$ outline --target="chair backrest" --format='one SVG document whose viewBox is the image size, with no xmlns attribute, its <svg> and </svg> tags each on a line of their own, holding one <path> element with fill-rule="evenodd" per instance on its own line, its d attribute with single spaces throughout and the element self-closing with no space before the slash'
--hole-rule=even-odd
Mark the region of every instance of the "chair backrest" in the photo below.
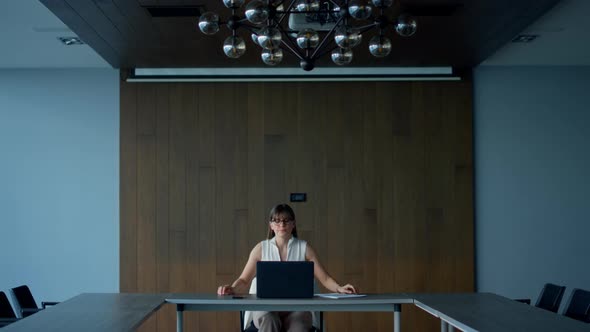
<svg viewBox="0 0 590 332">
<path fill-rule="evenodd" d="M 549 283 L 544 285 L 544 286 L 536 302 L 535 306 L 552 312 L 557 313 L 561 303 L 564 292 L 566 287 Z"/>
<path fill-rule="evenodd" d="M 572 292 L 569 299 L 565 309 L 563 315 L 583 322 L 590 323 L 590 291 L 575 288 Z"/>
<path fill-rule="evenodd" d="M 0 292 L 0 318 L 16 318 L 16 315 L 12 307 L 8 298 L 4 292 Z"/>
<path fill-rule="evenodd" d="M 21 309 L 39 309 L 30 290 L 27 285 L 23 285 L 13 288 L 12 287 L 12 291 L 15 299 Z"/>
<path fill-rule="evenodd" d="M 257 329 L 253 327 L 252 320 L 252 312 L 248 311 L 243 311 L 245 312 L 240 312 L 240 317 L 241 331 L 245 332 L 252 331 L 257 331 Z M 313 330 L 321 332 L 323 331 L 323 312 L 312 312 Z M 257 280 L 255 276 L 251 282 L 251 284 L 249 291 L 250 294 L 256 294 L 257 289 L 256 284 Z M 318 293 L 319 289 L 314 279 L 314 293 Z"/>
</svg>

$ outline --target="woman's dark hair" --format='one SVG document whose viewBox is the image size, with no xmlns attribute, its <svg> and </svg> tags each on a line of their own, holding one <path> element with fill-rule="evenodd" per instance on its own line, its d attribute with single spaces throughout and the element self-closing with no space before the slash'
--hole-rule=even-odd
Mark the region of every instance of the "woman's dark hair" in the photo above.
<svg viewBox="0 0 590 332">
<path fill-rule="evenodd" d="M 295 223 L 296 220 L 294 211 L 289 205 L 285 204 L 278 204 L 271 209 L 269 214 L 268 223 L 275 217 L 281 215 L 285 215 L 289 219 Z M 276 235 L 273 230 L 269 228 L 267 239 L 270 239 Z M 296 223 L 292 231 L 292 236 L 297 237 Z"/>
</svg>

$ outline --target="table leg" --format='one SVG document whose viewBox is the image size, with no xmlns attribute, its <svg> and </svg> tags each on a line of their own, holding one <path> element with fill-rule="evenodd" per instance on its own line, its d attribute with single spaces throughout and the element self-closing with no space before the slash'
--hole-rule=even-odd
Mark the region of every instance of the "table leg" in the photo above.
<svg viewBox="0 0 590 332">
<path fill-rule="evenodd" d="M 394 332 L 401 332 L 401 304 L 394 304 Z"/>
<path fill-rule="evenodd" d="M 449 325 L 446 321 L 442 320 L 441 321 L 441 332 L 448 332 L 448 329 Z"/>
<path fill-rule="evenodd" d="M 184 304 L 177 304 L 177 332 L 183 332 L 183 318 Z"/>
<path fill-rule="evenodd" d="M 455 327 L 453 325 L 449 324 L 448 329 L 449 332 L 455 332 Z"/>
</svg>

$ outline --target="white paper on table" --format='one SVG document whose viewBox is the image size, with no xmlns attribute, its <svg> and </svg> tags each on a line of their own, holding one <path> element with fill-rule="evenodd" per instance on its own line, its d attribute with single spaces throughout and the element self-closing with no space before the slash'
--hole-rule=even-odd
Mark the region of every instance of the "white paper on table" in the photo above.
<svg viewBox="0 0 590 332">
<path fill-rule="evenodd" d="M 364 294 L 354 294 L 334 293 L 317 293 L 319 294 L 315 294 L 315 296 L 332 299 L 351 298 L 355 298 L 367 296 Z"/>
</svg>

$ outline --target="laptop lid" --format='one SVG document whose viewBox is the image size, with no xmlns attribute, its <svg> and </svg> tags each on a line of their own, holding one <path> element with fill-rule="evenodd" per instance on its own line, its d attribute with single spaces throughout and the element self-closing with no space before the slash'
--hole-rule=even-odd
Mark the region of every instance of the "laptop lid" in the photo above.
<svg viewBox="0 0 590 332">
<path fill-rule="evenodd" d="M 313 275 L 314 266 L 313 262 L 303 261 L 290 262 L 270 261 L 258 261 L 256 275 L 257 282 L 257 297 L 262 298 L 312 298 L 314 291 L 314 273 Z"/>
</svg>

